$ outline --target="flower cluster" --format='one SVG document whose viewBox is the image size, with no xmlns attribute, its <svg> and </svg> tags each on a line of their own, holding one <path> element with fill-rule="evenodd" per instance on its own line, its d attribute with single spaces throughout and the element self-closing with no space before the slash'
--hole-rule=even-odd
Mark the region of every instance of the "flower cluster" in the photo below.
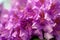
<svg viewBox="0 0 60 40">
<path fill-rule="evenodd" d="M 60 0 L 5 0 L 7 1 L 3 0 L 4 1 L 1 0 L 0 3 L 0 40 L 32 40 L 31 37 L 33 35 L 37 35 L 39 38 L 39 40 L 41 39 L 42 40 L 60 40 Z"/>
</svg>

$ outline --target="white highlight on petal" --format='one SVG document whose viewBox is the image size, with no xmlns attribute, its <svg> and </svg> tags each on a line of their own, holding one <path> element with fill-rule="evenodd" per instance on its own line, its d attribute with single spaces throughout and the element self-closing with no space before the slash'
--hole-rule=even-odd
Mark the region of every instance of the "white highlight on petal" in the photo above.
<svg viewBox="0 0 60 40">
<path fill-rule="evenodd" d="M 3 26 L 0 22 L 0 28 Z"/>
<path fill-rule="evenodd" d="M 14 37 L 16 37 L 17 33 L 17 31 L 16 31 L 11 35 Z"/>
<path fill-rule="evenodd" d="M 48 40 L 54 37 L 49 33 L 45 33 L 45 38 Z"/>
<path fill-rule="evenodd" d="M 19 36 L 21 37 L 26 34 L 21 31 L 20 32 Z"/>
<path fill-rule="evenodd" d="M 32 1 L 38 2 L 40 0 L 34 0 Z"/>
<path fill-rule="evenodd" d="M 48 13 L 45 13 L 45 17 L 44 18 L 49 21 L 50 20 L 51 20 L 48 15 Z"/>
<path fill-rule="evenodd" d="M 31 3 L 33 1 L 29 0 L 28 1 L 28 3 Z"/>
<path fill-rule="evenodd" d="M 46 25 L 46 28 L 50 34 L 53 30 L 52 27 L 49 23 L 47 27 Z"/>
<path fill-rule="evenodd" d="M 57 14 L 60 15 L 60 13 Z"/>
<path fill-rule="evenodd" d="M 4 17 L 2 18 L 8 18 L 8 14 L 6 14 L 2 16 Z"/>
<path fill-rule="evenodd" d="M 12 23 L 8 23 L 5 28 L 6 29 L 10 30 L 13 26 L 13 24 Z"/>
<path fill-rule="evenodd" d="M 33 29 L 37 29 L 36 25 L 35 27 L 36 23 L 37 22 L 33 23 L 32 28 Z"/>
</svg>

